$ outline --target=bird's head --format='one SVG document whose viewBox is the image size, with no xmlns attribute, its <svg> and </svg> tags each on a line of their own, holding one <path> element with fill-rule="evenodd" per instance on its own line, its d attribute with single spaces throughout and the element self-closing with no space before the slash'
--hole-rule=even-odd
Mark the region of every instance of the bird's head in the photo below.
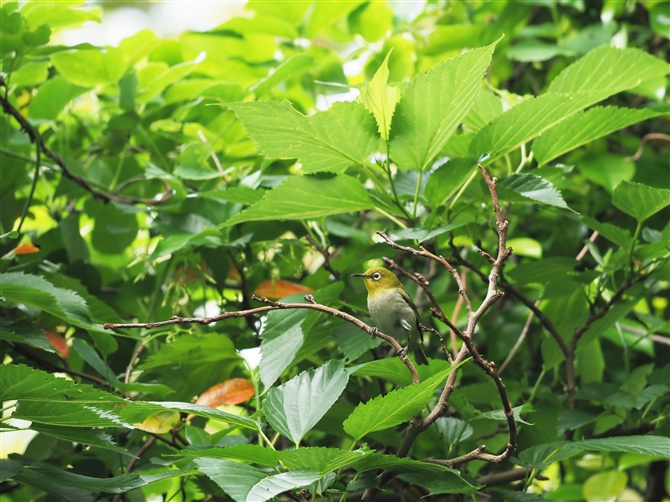
<svg viewBox="0 0 670 502">
<path fill-rule="evenodd" d="M 369 295 L 371 295 L 391 289 L 401 288 L 402 285 L 396 276 L 392 272 L 385 268 L 381 267 L 374 267 L 361 274 L 351 274 L 355 277 L 360 277 L 364 279 L 364 283 Z"/>
</svg>

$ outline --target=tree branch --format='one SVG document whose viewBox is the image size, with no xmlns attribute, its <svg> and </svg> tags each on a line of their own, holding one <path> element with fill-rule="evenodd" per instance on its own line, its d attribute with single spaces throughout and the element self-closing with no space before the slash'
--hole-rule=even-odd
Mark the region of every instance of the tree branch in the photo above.
<svg viewBox="0 0 670 502">
<path fill-rule="evenodd" d="M 163 182 L 165 189 L 160 199 L 145 199 L 123 196 L 99 191 L 94 188 L 83 178 L 75 174 L 68 168 L 66 163 L 58 154 L 47 147 L 41 135 L 35 127 L 21 114 L 19 110 L 12 105 L 7 97 L 0 94 L 0 103 L 5 113 L 13 117 L 19 124 L 21 128 L 28 136 L 31 142 L 36 144 L 36 148 L 42 152 L 56 163 L 62 171 L 63 175 L 77 183 L 87 191 L 92 194 L 95 199 L 100 199 L 107 202 L 111 201 L 126 204 L 141 204 L 152 206 L 161 204 L 169 200 L 173 196 L 173 191 L 167 183 Z M 0 87 L 7 87 L 4 77 L 0 76 Z"/>
<path fill-rule="evenodd" d="M 318 303 L 312 295 L 306 295 L 304 299 L 310 303 L 283 303 L 272 301 L 264 297 L 258 297 L 252 294 L 252 299 L 268 305 L 246 310 L 225 312 L 215 316 L 187 318 L 187 317 L 174 316 L 165 321 L 149 323 L 104 323 L 104 329 L 116 329 L 139 328 L 152 329 L 165 326 L 179 324 L 198 324 L 205 325 L 231 318 L 239 318 L 281 309 L 309 309 L 322 312 L 344 320 L 358 327 L 372 336 L 378 336 L 393 346 L 398 353 L 404 352 L 402 346 L 392 337 L 381 332 L 376 328 L 370 326 L 349 314 Z M 407 355 L 403 355 L 401 359 L 410 372 L 414 383 L 418 383 L 419 379 L 417 371 Z"/>
</svg>

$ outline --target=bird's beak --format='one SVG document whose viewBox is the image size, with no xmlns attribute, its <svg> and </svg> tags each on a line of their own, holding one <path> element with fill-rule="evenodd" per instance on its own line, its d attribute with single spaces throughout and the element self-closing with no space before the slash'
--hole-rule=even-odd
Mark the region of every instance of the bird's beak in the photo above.
<svg viewBox="0 0 670 502">
<path fill-rule="evenodd" d="M 368 276 L 366 274 L 362 273 L 351 274 L 352 277 L 357 277 L 368 278 Z"/>
</svg>

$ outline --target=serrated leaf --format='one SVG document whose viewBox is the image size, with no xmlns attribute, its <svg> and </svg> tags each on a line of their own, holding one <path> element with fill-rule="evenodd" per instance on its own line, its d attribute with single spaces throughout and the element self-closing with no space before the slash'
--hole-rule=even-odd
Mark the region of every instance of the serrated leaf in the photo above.
<svg viewBox="0 0 670 502">
<path fill-rule="evenodd" d="M 555 125 L 581 110 L 608 97 L 608 92 L 593 92 L 576 92 L 568 94 L 545 94 L 541 96 L 523 101 L 499 116 L 491 123 L 482 128 L 473 139 L 469 146 L 471 155 L 478 157 L 488 152 L 492 156 L 487 163 L 503 155 L 536 137 Z"/>
<path fill-rule="evenodd" d="M 563 70 L 551 83 L 548 89 L 548 93 L 571 93 L 589 91 L 605 92 L 610 95 L 630 89 L 645 81 L 664 76 L 670 72 L 670 68 L 666 62 L 643 51 L 635 48 L 619 49 L 606 44 L 589 52 L 583 57 Z"/>
<path fill-rule="evenodd" d="M 523 285 L 527 284 L 536 283 L 543 284 L 557 277 L 565 276 L 568 272 L 572 272 L 578 263 L 573 258 L 556 257 L 552 257 L 536 261 L 529 261 L 521 264 L 511 270 L 506 272 L 506 276 L 511 279 L 514 283 Z"/>
<path fill-rule="evenodd" d="M 422 410 L 425 406 L 437 387 L 445 381 L 446 376 L 460 365 L 448 368 L 418 384 L 394 390 L 385 395 L 380 396 L 358 405 L 347 419 L 343 423 L 344 430 L 357 440 L 369 433 L 386 429 L 392 427 L 409 420 Z"/>
<path fill-rule="evenodd" d="M 401 169 L 413 168 L 423 171 L 440 151 L 468 112 L 480 87 L 482 78 L 490 62 L 496 42 L 488 46 L 472 50 L 464 54 L 446 61 L 436 66 L 428 72 L 415 77 L 403 94 L 393 119 L 391 134 L 391 156 Z"/>
<path fill-rule="evenodd" d="M 45 311 L 71 324 L 86 329 L 98 331 L 103 331 L 102 326 L 91 321 L 87 304 L 76 292 L 66 289 L 58 288 L 41 276 L 34 275 L 21 272 L 12 272 L 0 275 L 0 295 L 6 300 L 35 307 Z"/>
<path fill-rule="evenodd" d="M 528 199 L 545 204 L 562 208 L 568 208 L 560 192 L 556 189 L 552 183 L 541 177 L 533 174 L 524 173 L 522 174 L 514 174 L 505 178 L 498 183 L 498 190 L 500 199 L 513 202 L 527 202 Z"/>
<path fill-rule="evenodd" d="M 593 218 L 585 216 L 581 218 L 583 223 L 593 230 L 598 231 L 598 233 L 615 244 L 625 249 L 629 249 L 632 241 L 632 236 L 628 230 L 608 223 L 603 223 L 599 222 Z"/>
<path fill-rule="evenodd" d="M 164 457 L 173 458 L 179 458 L 183 457 L 194 458 L 200 458 L 204 457 L 234 460 L 245 463 L 262 465 L 272 467 L 276 465 L 279 460 L 279 451 L 275 450 L 255 444 L 237 444 L 225 447 L 213 446 L 189 446 L 172 455 L 164 455 Z"/>
<path fill-rule="evenodd" d="M 350 102 L 338 102 L 326 111 L 318 112 L 308 117 L 298 113 L 287 101 L 282 103 L 266 101 L 228 104 L 242 123 L 262 155 L 270 159 L 299 159 L 304 173 L 314 173 L 324 171 L 342 174 L 349 166 L 366 164 L 378 147 L 379 138 L 375 130 L 374 118 L 361 104 Z"/>
<path fill-rule="evenodd" d="M 663 114 L 650 109 L 631 109 L 610 106 L 606 107 L 595 107 L 584 112 L 580 112 L 544 132 L 533 144 L 532 150 L 539 165 L 543 165 L 565 153 L 599 138 L 636 123 L 658 116 Z"/>
<path fill-rule="evenodd" d="M 290 365 L 298 351 L 304 342 L 304 335 L 302 325 L 308 314 L 307 310 L 280 310 L 269 313 L 266 327 L 262 334 L 262 341 L 260 350 L 261 358 L 259 370 L 264 389 L 269 389 L 285 369 Z"/>
<path fill-rule="evenodd" d="M 248 418 L 189 403 L 129 401 L 115 394 L 103 391 L 86 384 L 77 384 L 71 381 L 56 377 L 52 374 L 22 365 L 7 364 L 1 367 L 0 394 L 6 400 L 19 400 L 12 417 L 28 420 L 40 424 L 71 427 L 122 427 L 133 429 L 133 424 L 143 422 L 146 418 L 169 409 L 190 413 L 220 421 L 232 423 L 245 428 L 257 429 L 256 422 Z"/>
<path fill-rule="evenodd" d="M 575 455 L 582 451 L 618 452 L 633 453 L 670 458 L 670 438 L 658 436 L 648 435 L 646 436 L 623 436 L 598 439 L 592 439 L 569 442 L 558 442 L 534 446 L 521 452 L 519 456 L 520 460 L 526 465 L 537 468 L 542 469 L 553 463 Z"/>
<path fill-rule="evenodd" d="M 369 83 L 361 89 L 361 93 L 360 98 L 363 105 L 374 115 L 380 135 L 384 141 L 388 141 L 392 118 L 397 104 L 400 99 L 400 90 L 396 87 L 388 85 L 389 74 L 388 61 L 392 51 L 389 51 L 386 56 L 383 62 Z"/>
<path fill-rule="evenodd" d="M 657 188 L 638 183 L 622 181 L 614 191 L 612 197 L 612 201 L 613 205 L 625 213 L 637 219 L 640 223 L 670 204 L 670 190 Z"/>
<path fill-rule="evenodd" d="M 268 476 L 264 471 L 244 464 L 227 460 L 211 458 L 194 459 L 198 469 L 220 486 L 225 492 L 237 502 L 262 502 L 270 499 L 286 491 L 309 485 L 321 478 L 320 474 L 312 470 L 297 470 Z"/>
<path fill-rule="evenodd" d="M 349 375 L 341 361 L 332 360 L 315 370 L 309 370 L 304 372 L 277 388 L 271 388 L 263 402 L 263 412 L 274 429 L 290 439 L 298 446 L 304 436 L 325 414 L 339 397 L 347 385 Z"/>
<path fill-rule="evenodd" d="M 520 422 L 527 425 L 534 425 L 534 424 L 527 422 L 520 417 L 520 414 L 525 413 L 531 413 L 535 411 L 531 403 L 524 403 L 523 405 L 512 408 L 515 422 Z M 493 410 L 495 411 L 484 412 L 480 414 L 477 418 L 482 418 L 499 421 L 506 421 L 507 419 L 504 410 Z"/>
<path fill-rule="evenodd" d="M 346 175 L 340 175 L 329 179 L 321 179 L 309 176 L 291 176 L 285 179 L 282 184 L 265 193 L 262 200 L 228 220 L 224 225 L 227 226 L 248 221 L 271 220 L 296 220 L 313 219 L 334 214 L 371 209 L 373 205 L 366 190 L 359 181 Z"/>
</svg>

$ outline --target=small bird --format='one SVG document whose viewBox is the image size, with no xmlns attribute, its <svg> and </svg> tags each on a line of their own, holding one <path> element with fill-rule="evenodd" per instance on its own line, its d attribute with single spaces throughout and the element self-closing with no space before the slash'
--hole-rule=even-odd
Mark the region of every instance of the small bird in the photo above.
<svg viewBox="0 0 670 502">
<path fill-rule="evenodd" d="M 420 342 L 422 334 L 419 325 L 420 318 L 415 305 L 402 284 L 392 272 L 382 267 L 376 267 L 368 270 L 363 274 L 352 274 L 353 277 L 363 277 L 368 294 L 367 303 L 370 314 L 378 328 L 384 333 L 399 339 L 406 336 L 408 340 L 408 347 L 411 349 L 417 363 L 421 365 L 427 365 L 428 361 L 422 349 Z M 406 347 L 401 356 L 407 352 Z"/>
</svg>

